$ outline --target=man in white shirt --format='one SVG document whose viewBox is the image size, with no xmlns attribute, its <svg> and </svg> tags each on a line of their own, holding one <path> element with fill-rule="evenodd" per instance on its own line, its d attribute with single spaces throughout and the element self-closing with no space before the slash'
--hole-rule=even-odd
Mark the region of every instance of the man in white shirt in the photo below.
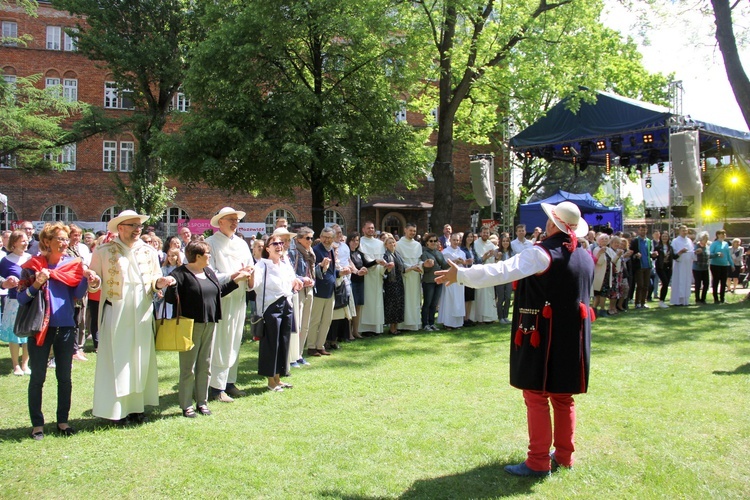
<svg viewBox="0 0 750 500">
<path fill-rule="evenodd" d="M 382 241 L 375 237 L 374 222 L 368 221 L 363 226 L 360 241 L 360 250 L 368 262 L 377 262 L 377 265 L 373 265 L 365 276 L 364 285 L 365 289 L 364 294 L 365 302 L 361 310 L 359 332 L 369 332 L 379 335 L 383 332 L 384 316 L 383 287 L 384 259 L 385 247 Z"/>
<path fill-rule="evenodd" d="M 416 331 L 420 329 L 421 319 L 421 306 L 422 294 L 421 281 L 422 269 L 420 264 L 420 260 L 422 253 L 422 245 L 414 239 L 417 233 L 417 226 L 411 222 L 405 225 L 405 234 L 396 244 L 396 253 L 402 258 L 405 268 L 403 278 L 405 297 L 405 301 L 404 322 L 398 325 L 399 330 L 407 330 Z"/>
<path fill-rule="evenodd" d="M 478 323 L 490 323 L 498 320 L 495 302 L 495 293 L 494 288 L 478 288 L 475 293 L 475 297 L 474 306 L 471 311 L 470 319 Z M 496 262 L 495 257 L 495 252 L 498 248 L 489 240 L 490 231 L 488 226 L 482 226 L 480 234 L 480 238 L 474 242 L 474 248 L 476 252 L 480 257 L 483 264 L 491 264 Z"/>
<path fill-rule="evenodd" d="M 191 240 L 192 236 L 191 230 L 186 226 L 180 228 L 178 233 L 181 241 L 181 246 L 183 250 Z"/>
<path fill-rule="evenodd" d="M 524 224 L 520 224 L 516 226 L 515 231 L 517 236 L 518 237 L 511 242 L 511 247 L 514 253 L 517 254 L 528 248 L 533 247 L 533 242 L 526 239 L 526 228 Z"/>
</svg>

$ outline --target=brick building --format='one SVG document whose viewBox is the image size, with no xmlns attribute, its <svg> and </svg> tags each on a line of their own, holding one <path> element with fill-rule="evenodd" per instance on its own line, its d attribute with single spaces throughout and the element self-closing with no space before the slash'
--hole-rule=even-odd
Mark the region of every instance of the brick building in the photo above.
<svg viewBox="0 0 750 500">
<path fill-rule="evenodd" d="M 53 221 L 51 220 L 105 222 L 120 210 L 115 205 L 113 176 L 125 177 L 132 166 L 136 143 L 131 133 L 99 135 L 63 149 L 58 159 L 68 167 L 65 171 L 31 174 L 12 169 L 12 158 L 0 158 L 0 192 L 8 196 L 8 220 Z M 38 17 L 29 17 L 20 6 L 4 4 L 0 8 L 3 36 L 30 36 L 31 40 L 26 44 L 0 46 L 0 67 L 5 81 L 12 82 L 19 76 L 41 75 L 39 86 L 62 85 L 63 96 L 105 108 L 106 112 L 113 115 L 130 112 L 133 103 L 124 92 L 118 93 L 109 73 L 75 51 L 75 40 L 66 34 L 62 28 L 75 26 L 74 20 L 65 12 L 54 9 L 49 2 L 39 2 Z M 310 193 L 299 188 L 291 198 L 254 197 L 250 195 L 239 195 L 203 186 L 192 188 L 173 182 L 178 194 L 162 217 L 159 231 L 174 235 L 178 219 L 210 219 L 221 207 L 229 205 L 247 212 L 244 222 L 264 222 L 271 229 L 276 218 L 282 216 L 296 223 L 312 224 Z M 338 222 L 348 231 L 357 229 L 359 221 L 374 220 L 378 229 L 403 232 L 403 223 L 414 221 L 422 231 L 427 229 L 433 194 L 432 180 L 426 178 L 419 189 L 408 191 L 398 185 L 386 195 L 368 200 L 352 200 L 326 207 L 326 223 Z M 488 151 L 484 148 L 456 144 L 454 162 L 456 174 L 453 223 L 458 228 L 468 228 L 471 210 L 478 207 L 471 200 L 471 186 L 469 176 L 469 154 Z M 178 112 L 189 112 L 190 103 L 183 94 L 176 94 L 172 108 Z M 410 112 L 396 118 L 416 123 L 423 118 Z"/>
</svg>

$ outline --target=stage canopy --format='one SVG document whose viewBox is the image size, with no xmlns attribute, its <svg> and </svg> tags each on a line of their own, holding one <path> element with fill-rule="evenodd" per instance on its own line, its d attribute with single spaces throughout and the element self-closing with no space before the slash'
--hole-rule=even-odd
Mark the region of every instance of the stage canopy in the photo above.
<svg viewBox="0 0 750 500">
<path fill-rule="evenodd" d="M 672 115 L 667 108 L 604 92 L 597 92 L 597 101 L 593 104 L 582 102 L 577 114 L 567 109 L 568 99 L 564 99 L 549 110 L 545 116 L 512 138 L 509 143 L 520 159 L 543 158 L 548 161 L 559 161 L 574 162 L 582 168 L 591 165 L 607 165 L 607 154 L 610 161 L 620 156 L 620 165 L 626 167 L 641 164 L 651 165 L 669 160 L 669 135 L 671 127 L 683 130 L 698 129 L 700 138 L 699 151 L 704 157 L 723 157 L 739 152 L 746 153 L 750 142 L 750 133 L 738 131 L 707 123 Z"/>
<path fill-rule="evenodd" d="M 536 227 L 545 228 L 547 217 L 540 204 L 544 203 L 557 204 L 564 201 L 574 202 L 579 208 L 585 219 L 591 227 L 609 225 L 615 231 L 621 231 L 623 227 L 623 216 L 621 208 L 617 207 L 611 208 L 604 205 L 587 193 L 581 194 L 574 194 L 559 190 L 549 198 L 533 203 L 520 205 L 520 223 L 525 224 L 529 233 Z"/>
</svg>

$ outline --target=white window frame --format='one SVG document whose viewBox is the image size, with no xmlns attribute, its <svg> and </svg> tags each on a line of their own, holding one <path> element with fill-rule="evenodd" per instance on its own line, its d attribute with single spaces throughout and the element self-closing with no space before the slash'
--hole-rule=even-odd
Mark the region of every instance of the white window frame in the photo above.
<svg viewBox="0 0 750 500">
<path fill-rule="evenodd" d="M 62 146 L 62 147 L 54 152 L 49 152 L 44 154 L 45 160 L 55 162 L 63 165 L 63 170 L 70 171 L 76 170 L 76 166 L 77 148 L 75 143 Z"/>
<path fill-rule="evenodd" d="M 163 224 L 166 237 L 177 234 L 178 227 L 178 220 L 182 219 L 190 221 L 190 216 L 181 207 L 174 206 L 165 210 L 162 215 L 161 220 Z"/>
<path fill-rule="evenodd" d="M 406 101 L 401 101 L 401 107 L 396 111 L 395 115 L 395 119 L 397 123 L 406 123 L 407 121 L 407 112 Z"/>
<path fill-rule="evenodd" d="M 58 26 L 46 26 L 46 50 L 61 50 L 62 27 Z"/>
<path fill-rule="evenodd" d="M 189 98 L 183 93 L 181 89 L 175 94 L 174 101 L 174 110 L 181 112 L 189 112 L 190 110 L 191 102 Z"/>
<path fill-rule="evenodd" d="M 276 223 L 277 219 L 282 218 L 287 219 L 288 225 L 291 226 L 296 220 L 294 215 L 289 211 L 283 208 L 279 208 L 272 211 L 268 214 L 265 220 L 266 228 L 266 234 L 272 234 L 276 227 Z"/>
<path fill-rule="evenodd" d="M 109 109 L 134 109 L 134 102 L 132 98 L 132 91 L 128 89 L 118 89 L 116 82 L 108 81 L 105 82 L 104 95 L 104 108 Z"/>
<path fill-rule="evenodd" d="M 69 35 L 68 33 L 63 30 L 63 51 L 77 51 L 77 37 Z M 77 32 L 79 30 L 75 29 L 73 31 Z"/>
<path fill-rule="evenodd" d="M 103 141 L 103 170 L 108 172 L 117 171 L 117 152 L 118 148 L 117 141 Z"/>
<path fill-rule="evenodd" d="M 78 79 L 68 79 L 64 78 L 62 81 L 62 94 L 63 98 L 69 102 L 74 102 L 78 100 L 78 94 L 77 96 L 78 86 Z"/>
<path fill-rule="evenodd" d="M 119 163 L 119 170 L 122 172 L 128 172 L 132 171 L 133 167 L 135 150 L 135 143 L 132 141 L 121 141 L 120 143 L 119 152 L 120 156 Z"/>
<path fill-rule="evenodd" d="M 101 222 L 108 222 L 118 215 L 122 210 L 122 208 L 118 206 L 111 206 L 105 210 L 102 214 L 101 219 L 100 217 Z"/>
<path fill-rule="evenodd" d="M 8 169 L 15 168 L 17 163 L 16 162 L 16 156 L 11 153 L 6 155 L 0 156 L 0 168 Z"/>
<path fill-rule="evenodd" d="M 76 213 L 69 207 L 66 205 L 59 204 L 48 207 L 42 215 L 41 221 L 52 222 L 60 221 L 68 223 L 78 220 Z"/>
<path fill-rule="evenodd" d="M 338 224 L 341 228 L 343 234 L 346 234 L 346 228 L 345 220 L 341 213 L 333 209 L 326 209 L 324 212 L 324 223 L 326 227 L 328 227 L 334 224 Z"/>
<path fill-rule="evenodd" d="M 6 85 L 7 85 L 8 91 L 11 95 L 11 96 L 15 96 L 16 91 L 17 77 L 16 75 L 8 75 L 4 74 L 3 79 Z"/>
<path fill-rule="evenodd" d="M 2 21 L 2 35 L 3 45 L 8 46 L 17 46 L 17 42 L 15 41 L 18 37 L 18 27 L 16 22 L 12 21 Z"/>
<path fill-rule="evenodd" d="M 60 78 L 49 77 L 45 77 L 45 89 L 49 89 L 49 92 L 56 97 L 60 97 L 61 93 L 60 82 L 61 82 Z"/>
</svg>

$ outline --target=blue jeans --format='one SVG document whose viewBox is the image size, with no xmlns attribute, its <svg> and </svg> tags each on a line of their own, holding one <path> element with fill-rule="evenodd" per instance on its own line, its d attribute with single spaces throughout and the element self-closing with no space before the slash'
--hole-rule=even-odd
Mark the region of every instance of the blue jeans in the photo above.
<svg viewBox="0 0 750 500">
<path fill-rule="evenodd" d="M 443 286 L 442 284 L 430 283 L 422 283 L 423 293 L 423 303 L 421 313 L 423 326 L 431 325 L 434 326 L 435 320 L 435 313 L 441 297 Z"/>
<path fill-rule="evenodd" d="M 71 373 L 72 357 L 74 353 L 75 327 L 49 327 L 43 346 L 37 346 L 35 337 L 30 337 L 27 346 L 29 354 L 31 374 L 28 389 L 28 404 L 32 427 L 40 427 L 44 425 L 44 416 L 42 412 L 42 391 L 46 378 L 48 361 L 50 350 L 54 346 L 56 369 L 56 376 L 58 385 L 57 410 L 57 424 L 67 423 L 71 402 L 72 385 L 71 380 Z"/>
</svg>

